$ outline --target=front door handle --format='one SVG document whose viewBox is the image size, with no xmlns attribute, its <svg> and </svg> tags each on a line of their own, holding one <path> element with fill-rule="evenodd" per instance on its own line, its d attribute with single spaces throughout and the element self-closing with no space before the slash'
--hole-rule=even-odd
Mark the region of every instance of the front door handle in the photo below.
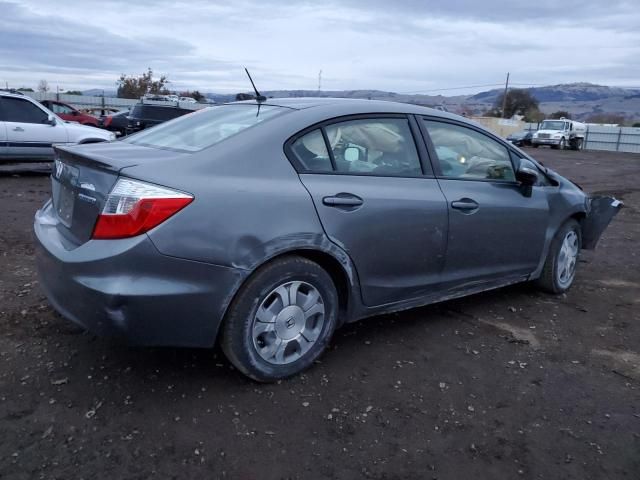
<svg viewBox="0 0 640 480">
<path fill-rule="evenodd" d="M 471 213 L 479 209 L 479 204 L 473 200 L 468 198 L 464 198 L 459 200 L 451 202 L 451 208 L 459 210 L 465 213 Z"/>
<path fill-rule="evenodd" d="M 344 193 L 333 196 L 328 196 L 323 198 L 323 204 L 328 206 L 343 207 L 357 207 L 363 205 L 363 200 L 359 197 L 352 194 L 347 194 Z"/>
<path fill-rule="evenodd" d="M 19 132 L 24 132 L 24 129 L 21 127 L 16 127 L 12 129 L 14 130 L 12 131 Z"/>
</svg>

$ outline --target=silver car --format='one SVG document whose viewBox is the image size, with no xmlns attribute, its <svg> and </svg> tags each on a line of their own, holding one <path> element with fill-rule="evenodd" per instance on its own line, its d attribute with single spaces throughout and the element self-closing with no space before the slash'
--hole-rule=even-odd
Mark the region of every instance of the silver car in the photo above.
<svg viewBox="0 0 640 480">
<path fill-rule="evenodd" d="M 52 179 L 52 199 L 36 214 L 37 262 L 41 283 L 52 305 L 67 318 L 98 334 L 119 337 L 133 344 L 212 347 L 218 340 L 229 359 L 241 371 L 258 381 L 271 381 L 295 374 L 310 366 L 324 350 L 337 326 L 366 317 L 411 308 L 525 281 L 534 281 L 548 292 L 561 293 L 573 284 L 581 248 L 592 248 L 622 204 L 611 197 L 590 198 L 577 185 L 541 165 L 519 149 L 462 117 L 426 108 L 388 102 L 335 99 L 272 99 L 262 102 L 249 101 L 208 108 L 113 143 L 58 147 Z"/>
</svg>

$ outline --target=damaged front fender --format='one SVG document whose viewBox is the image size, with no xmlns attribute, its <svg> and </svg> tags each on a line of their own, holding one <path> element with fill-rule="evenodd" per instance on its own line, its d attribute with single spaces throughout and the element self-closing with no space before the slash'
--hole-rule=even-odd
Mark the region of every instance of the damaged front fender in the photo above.
<svg viewBox="0 0 640 480">
<path fill-rule="evenodd" d="M 582 249 L 594 249 L 603 233 L 611 221 L 623 207 L 623 202 L 609 196 L 598 196 L 596 197 L 588 197 L 587 202 L 587 212 L 582 224 Z"/>
</svg>

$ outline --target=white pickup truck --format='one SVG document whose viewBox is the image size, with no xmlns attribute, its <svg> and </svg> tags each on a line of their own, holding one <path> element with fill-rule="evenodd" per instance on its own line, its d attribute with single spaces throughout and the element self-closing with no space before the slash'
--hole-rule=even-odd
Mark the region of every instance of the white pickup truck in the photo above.
<svg viewBox="0 0 640 480">
<path fill-rule="evenodd" d="M 570 148 L 574 150 L 579 150 L 583 148 L 586 132 L 586 124 L 563 118 L 562 118 L 555 120 L 544 120 L 540 125 L 538 131 L 533 134 L 532 139 L 532 145 L 535 149 L 541 145 L 549 145 L 551 148 L 560 149 Z"/>
</svg>

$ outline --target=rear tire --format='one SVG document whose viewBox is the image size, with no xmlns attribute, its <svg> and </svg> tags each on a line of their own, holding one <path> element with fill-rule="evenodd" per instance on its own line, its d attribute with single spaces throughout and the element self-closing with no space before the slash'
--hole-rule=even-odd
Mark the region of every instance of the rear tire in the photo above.
<svg viewBox="0 0 640 480">
<path fill-rule="evenodd" d="M 581 246 L 581 231 L 580 226 L 576 220 L 570 219 L 562 225 L 552 240 L 542 272 L 540 276 L 535 282 L 541 289 L 550 293 L 559 294 L 568 290 L 573 284 Z"/>
<path fill-rule="evenodd" d="M 257 270 L 239 291 L 229 308 L 222 329 L 221 346 L 226 356 L 236 368 L 249 377 L 260 382 L 272 382 L 298 374 L 309 367 L 324 351 L 336 327 L 338 310 L 338 295 L 331 277 L 324 269 L 314 262 L 300 256 L 287 256 L 269 263 Z"/>
</svg>

